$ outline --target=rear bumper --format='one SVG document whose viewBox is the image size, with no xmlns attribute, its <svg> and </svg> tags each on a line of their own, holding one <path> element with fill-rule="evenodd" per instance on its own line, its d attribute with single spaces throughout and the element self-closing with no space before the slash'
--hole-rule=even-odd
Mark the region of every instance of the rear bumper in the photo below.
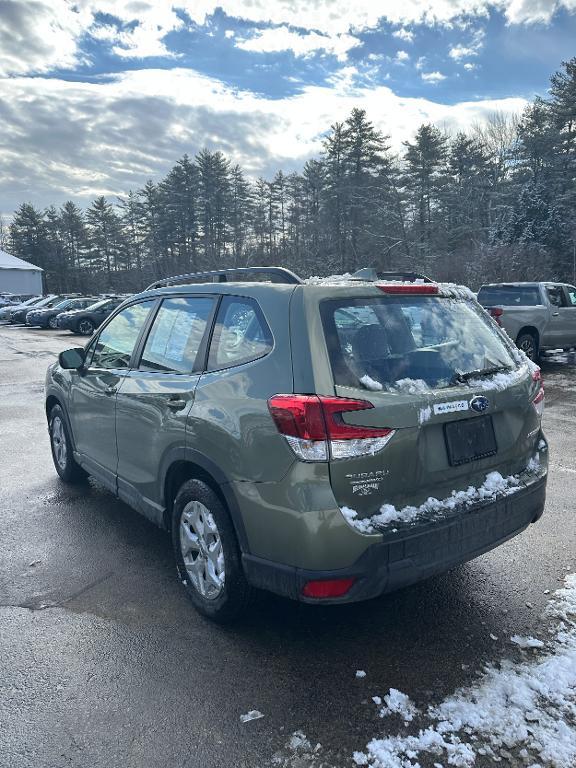
<svg viewBox="0 0 576 768">
<path fill-rule="evenodd" d="M 366 600 L 425 579 L 485 553 L 511 538 L 539 519 L 544 509 L 546 490 L 546 475 L 513 494 L 493 501 L 478 504 L 443 521 L 420 524 L 409 529 L 384 534 L 384 540 L 369 546 L 353 565 L 343 569 L 327 571 L 307 570 L 279 564 L 247 554 L 242 555 L 247 580 L 254 586 L 288 597 L 310 603 L 344 603 Z M 344 597 L 318 600 L 302 597 L 302 590 L 306 581 L 355 577 L 355 583 Z"/>
</svg>

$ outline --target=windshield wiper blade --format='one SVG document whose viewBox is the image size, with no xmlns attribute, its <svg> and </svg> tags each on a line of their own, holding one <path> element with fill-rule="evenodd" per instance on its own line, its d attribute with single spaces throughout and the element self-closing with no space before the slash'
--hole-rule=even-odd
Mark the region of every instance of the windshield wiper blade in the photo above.
<svg viewBox="0 0 576 768">
<path fill-rule="evenodd" d="M 482 377 L 491 375 L 502 372 L 508 372 L 511 370 L 510 366 L 495 366 L 464 372 L 456 372 L 453 376 L 450 382 L 453 385 L 465 382 L 473 378 Z"/>
</svg>

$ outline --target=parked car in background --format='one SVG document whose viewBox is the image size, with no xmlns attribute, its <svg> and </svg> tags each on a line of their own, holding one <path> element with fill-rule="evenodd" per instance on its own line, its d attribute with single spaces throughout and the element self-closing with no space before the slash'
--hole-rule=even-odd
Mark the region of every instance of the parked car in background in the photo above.
<svg viewBox="0 0 576 768">
<path fill-rule="evenodd" d="M 221 622 L 243 613 L 254 586 L 312 604 L 362 601 L 438 573 L 490 550 L 538 520 L 544 508 L 547 471 L 547 444 L 541 430 L 544 391 L 539 371 L 482 310 L 469 290 L 429 283 L 348 280 L 305 283 L 287 270 L 267 267 L 177 277 L 125 301 L 83 348 L 66 350 L 47 371 L 45 405 L 55 470 L 65 482 L 76 482 L 88 473 L 171 535 L 179 577 L 197 610 Z"/>
<path fill-rule="evenodd" d="M 64 298 L 62 295 L 49 295 L 42 298 L 42 300 L 32 306 L 26 306 L 21 308 L 17 307 L 10 312 L 10 322 L 13 324 L 25 324 L 26 318 L 29 311 L 43 307 L 49 307 L 53 306 Z"/>
<path fill-rule="evenodd" d="M 26 320 L 26 325 L 44 328 L 51 328 L 55 329 L 57 326 L 57 319 L 60 314 L 68 310 L 77 310 L 84 309 L 97 301 L 97 297 L 82 297 L 78 298 L 66 298 L 51 307 L 33 309 L 27 313 Z"/>
<path fill-rule="evenodd" d="M 63 312 L 58 317 L 57 328 L 66 329 L 81 335 L 90 336 L 101 324 L 128 296 L 115 296 L 96 301 L 84 309 L 77 309 Z"/>
<path fill-rule="evenodd" d="M 540 352 L 551 349 L 568 349 L 576 347 L 576 287 L 568 284 L 549 282 L 514 282 L 482 285 L 478 293 L 478 300 L 504 329 L 516 344 L 531 360 L 537 360 Z"/>
<path fill-rule="evenodd" d="M 28 299 L 22 302 L 14 304 L 10 304 L 4 307 L 0 308 L 0 322 L 10 322 L 11 318 L 11 313 L 16 310 L 31 308 L 39 305 L 43 301 L 45 297 L 37 296 Z"/>
</svg>

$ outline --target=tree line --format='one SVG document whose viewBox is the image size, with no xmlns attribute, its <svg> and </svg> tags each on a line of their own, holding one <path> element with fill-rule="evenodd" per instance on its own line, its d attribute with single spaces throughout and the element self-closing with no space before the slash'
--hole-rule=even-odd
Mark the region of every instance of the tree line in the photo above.
<svg viewBox="0 0 576 768">
<path fill-rule="evenodd" d="M 29 202 L 21 203 L 3 236 L 8 251 L 45 269 L 47 288 L 52 291 L 138 290 L 160 277 L 198 270 L 255 265 L 284 265 L 304 276 L 348 272 L 364 266 L 421 271 L 437 279 L 450 279 L 476 287 L 484 281 L 553 279 L 573 281 L 576 261 L 576 57 L 552 76 L 547 98 L 536 97 L 519 117 L 495 114 L 466 133 L 451 135 L 431 124 L 423 124 L 397 155 L 390 152 L 389 137 L 369 120 L 365 110 L 353 109 L 348 118 L 329 127 L 320 156 L 305 163 L 301 173 L 278 171 L 272 180 L 250 178 L 224 154 L 203 149 L 194 158 L 184 155 L 161 181 L 152 181 L 114 201 L 98 196 L 85 211 L 72 201 L 40 210 Z"/>
</svg>

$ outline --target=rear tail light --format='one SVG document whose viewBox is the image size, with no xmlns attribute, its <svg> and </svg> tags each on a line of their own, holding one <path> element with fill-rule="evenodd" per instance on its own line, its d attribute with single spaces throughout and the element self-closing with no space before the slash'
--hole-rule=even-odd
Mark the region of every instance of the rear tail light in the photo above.
<svg viewBox="0 0 576 768">
<path fill-rule="evenodd" d="M 353 577 L 336 579 L 307 581 L 302 590 L 303 596 L 311 598 L 331 598 L 340 597 L 346 594 L 352 586 L 355 580 Z"/>
<path fill-rule="evenodd" d="M 415 294 L 436 295 L 439 293 L 439 289 L 438 285 L 429 283 L 421 284 L 406 284 L 392 283 L 390 284 L 377 284 L 377 287 L 383 292 L 389 294 L 395 294 L 410 295 Z"/>
<path fill-rule="evenodd" d="M 532 404 L 540 418 L 542 417 L 544 409 L 545 394 L 542 377 L 540 369 L 536 369 L 532 374 L 532 380 L 539 383 L 539 388 L 535 396 L 532 400 Z"/>
<path fill-rule="evenodd" d="M 330 456 L 334 459 L 347 458 L 376 453 L 384 448 L 395 432 L 391 429 L 351 425 L 344 422 L 342 413 L 373 408 L 371 402 L 346 398 L 309 395 L 291 395 L 281 394 L 273 397 L 268 401 L 269 410 L 279 431 L 283 435 L 298 458 L 308 461 L 327 461 Z"/>
<path fill-rule="evenodd" d="M 501 326 L 502 324 L 500 319 L 503 314 L 504 310 L 501 308 L 497 307 L 493 307 L 488 309 L 490 315 L 494 318 L 497 323 L 497 324 Z"/>
</svg>

